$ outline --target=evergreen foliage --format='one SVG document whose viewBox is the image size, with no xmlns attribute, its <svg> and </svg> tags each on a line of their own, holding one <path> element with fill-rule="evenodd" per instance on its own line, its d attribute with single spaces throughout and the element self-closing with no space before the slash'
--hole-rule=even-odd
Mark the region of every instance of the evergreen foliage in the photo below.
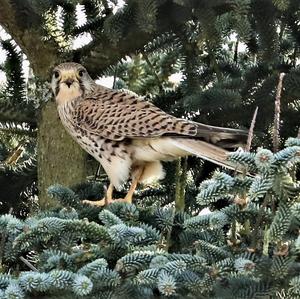
<svg viewBox="0 0 300 299">
<path fill-rule="evenodd" d="M 212 0 L 190 1 L 127 0 L 119 9 L 115 0 L 72 0 L 46 1 L 34 0 L 12 1 L 4 1 L 20 8 L 14 18 L 21 21 L 25 31 L 19 31 L 15 42 L 12 38 L 0 40 L 0 46 L 7 54 L 0 71 L 5 73 L 7 81 L 0 85 L 0 234 L 0 298 L 159 298 L 208 298 L 212 299 L 253 298 L 299 298 L 300 218 L 299 177 L 300 141 L 296 138 L 286 138 L 297 134 L 299 128 L 300 96 L 300 29 L 299 24 L 300 0 Z M 116 203 L 104 208 L 86 205 L 82 201 L 103 198 L 107 179 L 101 171 L 98 177 L 71 188 L 57 184 L 48 188 L 49 198 L 58 202 L 59 207 L 41 212 L 37 204 L 37 135 L 42 108 L 51 97 L 45 79 L 36 75 L 44 68 L 61 61 L 75 61 L 84 64 L 95 79 L 103 75 L 114 76 L 114 88 L 124 89 L 142 96 L 173 115 L 205 123 L 236 128 L 249 128 L 254 110 L 259 107 L 252 152 L 234 151 L 227 159 L 236 166 L 237 173 L 216 170 L 212 164 L 193 157 L 173 163 L 165 163 L 166 177 L 161 183 L 146 187 L 135 193 L 135 205 Z M 55 54 L 56 60 L 50 63 L 42 56 L 40 66 L 23 43 L 29 37 L 24 35 L 30 29 L 41 34 L 41 39 Z M 281 98 L 280 150 L 274 154 L 270 149 L 273 137 L 274 99 L 280 73 L 285 73 Z M 87 34 L 92 40 L 87 44 L 73 49 L 74 40 Z M 22 66 L 27 59 L 16 41 L 28 56 L 30 64 L 29 75 L 24 73 Z M 78 24 L 78 9 L 88 18 L 83 24 Z M 116 198 L 124 196 L 129 186 L 124 186 L 124 190 L 116 193 Z M 181 77 L 180 82 L 172 82 L 173 75 Z M 174 198 L 181 198 L 181 205 L 174 205 Z M 30 50 L 42 49 L 40 43 Z"/>
<path fill-rule="evenodd" d="M 2 234 L 1 252 L 2 270 L 0 277 L 1 292 L 5 298 L 34 298 L 44 294 L 49 298 L 67 298 L 72 295 L 81 298 L 161 298 L 169 297 L 190 298 L 257 298 L 261 296 L 275 297 L 279 294 L 286 294 L 284 298 L 297 298 L 300 292 L 298 283 L 299 255 L 299 197 L 300 185 L 294 175 L 300 161 L 300 139 L 289 138 L 284 149 L 274 154 L 267 149 L 258 149 L 256 153 L 238 151 L 231 154 L 228 159 L 246 168 L 255 162 L 256 170 L 251 176 L 240 174 L 233 175 L 217 171 L 211 178 L 200 185 L 197 198 L 198 205 L 212 210 L 206 214 L 191 214 L 175 211 L 172 206 L 164 208 L 149 207 L 142 202 L 137 205 L 115 203 L 103 208 L 87 206 L 82 200 L 90 193 L 90 198 L 100 197 L 103 191 L 100 184 L 82 184 L 71 189 L 58 185 L 49 188 L 49 194 L 59 200 L 63 207 L 47 212 L 39 212 L 22 221 L 10 214 L 0 216 L 0 226 Z M 217 208 L 212 205 L 221 200 L 227 200 L 227 207 Z"/>
</svg>

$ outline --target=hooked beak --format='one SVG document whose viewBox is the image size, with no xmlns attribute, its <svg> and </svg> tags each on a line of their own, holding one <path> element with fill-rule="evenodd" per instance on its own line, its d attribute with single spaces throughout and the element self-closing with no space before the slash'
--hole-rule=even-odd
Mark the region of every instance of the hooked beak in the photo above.
<svg viewBox="0 0 300 299">
<path fill-rule="evenodd" d="M 70 87 L 74 82 L 74 79 L 69 78 L 65 80 L 61 83 L 65 83 L 68 87 L 69 89 Z"/>
</svg>

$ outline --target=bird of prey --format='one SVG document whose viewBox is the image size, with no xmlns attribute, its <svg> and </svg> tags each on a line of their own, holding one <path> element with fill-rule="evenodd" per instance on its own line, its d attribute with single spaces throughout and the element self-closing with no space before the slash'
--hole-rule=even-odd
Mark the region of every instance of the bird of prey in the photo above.
<svg viewBox="0 0 300 299">
<path fill-rule="evenodd" d="M 235 147 L 245 143 L 247 133 L 241 130 L 211 126 L 174 117 L 166 113 L 151 103 L 129 93 L 111 89 L 96 84 L 82 65 L 70 62 L 60 64 L 54 68 L 51 85 L 55 98 L 59 115 L 64 126 L 71 136 L 78 142 L 80 146 L 101 163 L 110 180 L 110 184 L 106 196 L 106 204 L 113 201 L 112 193 L 114 186 L 117 190 L 131 177 L 132 183 L 124 201 L 131 203 L 133 194 L 138 184 L 165 177 L 161 162 L 173 160 L 183 156 L 194 155 L 220 165 L 230 167 L 226 159 L 227 151 L 223 148 Z M 103 205 L 104 200 L 92 203 Z"/>
</svg>

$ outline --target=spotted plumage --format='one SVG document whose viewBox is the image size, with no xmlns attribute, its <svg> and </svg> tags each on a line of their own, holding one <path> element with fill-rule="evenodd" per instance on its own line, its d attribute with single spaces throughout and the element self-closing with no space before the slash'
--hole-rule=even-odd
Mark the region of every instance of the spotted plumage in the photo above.
<svg viewBox="0 0 300 299">
<path fill-rule="evenodd" d="M 134 181 L 127 198 L 129 202 L 137 182 L 144 182 L 162 178 L 164 174 L 160 161 L 172 160 L 182 156 L 195 155 L 224 166 L 229 166 L 225 160 L 226 152 L 222 147 L 231 147 L 243 143 L 246 139 L 247 135 L 244 131 L 211 126 L 177 118 L 166 113 L 154 105 L 130 93 L 114 90 L 98 85 L 92 80 L 83 66 L 75 63 L 65 63 L 55 67 L 52 79 L 52 89 L 55 95 L 59 116 L 64 126 L 71 135 L 85 150 L 99 161 L 108 175 L 113 186 L 119 188 L 131 176 Z"/>
</svg>

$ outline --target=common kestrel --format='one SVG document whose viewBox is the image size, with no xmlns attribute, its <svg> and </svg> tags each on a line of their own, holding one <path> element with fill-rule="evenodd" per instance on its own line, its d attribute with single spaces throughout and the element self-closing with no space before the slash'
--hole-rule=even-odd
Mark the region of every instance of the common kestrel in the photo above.
<svg viewBox="0 0 300 299">
<path fill-rule="evenodd" d="M 227 151 L 223 148 L 242 145 L 247 137 L 247 133 L 241 130 L 210 126 L 174 117 L 166 113 L 151 103 L 129 93 L 110 89 L 96 84 L 82 65 L 75 63 L 63 63 L 54 68 L 51 85 L 56 100 L 58 112 L 63 125 L 70 134 L 80 145 L 84 149 L 98 161 L 99 161 L 110 179 L 110 185 L 107 191 L 106 199 L 109 203 L 112 199 L 113 186 L 118 190 L 131 176 L 132 184 L 124 200 L 132 203 L 132 196 L 139 182 L 149 182 L 155 179 L 160 179 L 164 177 L 161 161 L 168 161 L 189 155 L 194 155 L 223 166 L 230 166 L 226 160 Z M 92 203 L 102 205 L 104 200 Z"/>
</svg>

